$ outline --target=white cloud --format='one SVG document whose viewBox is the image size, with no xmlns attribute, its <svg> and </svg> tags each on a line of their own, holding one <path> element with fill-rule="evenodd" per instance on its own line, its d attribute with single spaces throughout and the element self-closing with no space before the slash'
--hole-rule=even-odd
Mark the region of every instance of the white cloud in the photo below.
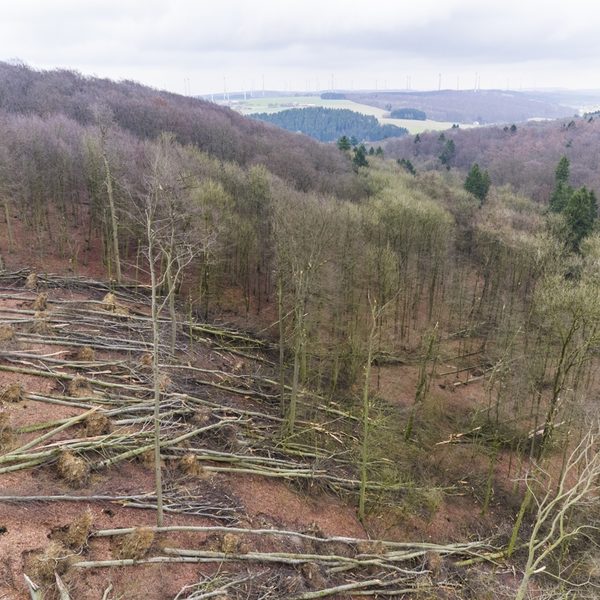
<svg viewBox="0 0 600 600">
<path fill-rule="evenodd" d="M 331 70 L 346 85 L 373 87 L 375 78 L 385 80 L 389 86 L 401 87 L 409 74 L 415 87 L 432 87 L 439 71 L 449 80 L 472 78 L 475 71 L 482 73 L 482 85 L 501 86 L 509 75 L 525 84 L 588 86 L 600 58 L 600 12 L 587 0 L 572 0 L 567 8 L 563 2 L 516 1 L 434 0 L 379 0 L 376 4 L 355 0 L 209 0 L 172 0 L 168 2 L 152 0 L 23 0 L 3 5 L 0 26 L 2 59 L 18 57 L 37 67 L 66 67 L 110 77 L 134 79 L 182 92 L 184 78 L 190 79 L 194 93 L 220 89 L 226 76 L 231 87 L 241 88 L 266 76 L 268 87 L 304 87 L 309 80 L 329 81 Z"/>
</svg>

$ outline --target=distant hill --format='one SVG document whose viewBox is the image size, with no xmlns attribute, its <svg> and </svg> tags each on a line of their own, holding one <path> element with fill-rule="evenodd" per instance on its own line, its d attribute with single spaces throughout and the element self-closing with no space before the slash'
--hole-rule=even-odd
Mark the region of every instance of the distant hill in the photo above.
<svg viewBox="0 0 600 600">
<path fill-rule="evenodd" d="M 299 190 L 311 190 L 346 194 L 352 174 L 350 163 L 334 148 L 319 144 L 307 138 L 293 137 L 287 132 L 244 117 L 231 109 L 202 100 L 157 90 L 131 81 L 116 82 L 106 79 L 85 77 L 75 72 L 65 70 L 37 71 L 23 65 L 0 62 L 0 118 L 3 112 L 46 118 L 55 115 L 62 115 L 84 126 L 94 124 L 93 107 L 101 104 L 111 110 L 116 125 L 137 137 L 151 139 L 158 137 L 162 131 L 172 132 L 180 144 L 192 144 L 221 160 L 232 161 L 241 165 L 264 164 L 272 173 L 290 182 Z"/>
<path fill-rule="evenodd" d="M 455 151 L 450 163 L 451 168 L 467 169 L 475 162 L 489 171 L 493 184 L 510 184 L 516 189 L 543 203 L 547 202 L 554 184 L 554 170 L 561 156 L 567 156 L 571 164 L 571 181 L 574 186 L 586 186 L 600 192 L 600 166 L 598 162 L 598 149 L 600 145 L 600 117 L 586 117 L 554 121 L 521 124 L 516 127 L 487 127 L 472 129 L 455 129 L 445 132 L 443 138 L 437 133 L 422 134 L 401 140 L 390 140 L 385 143 L 386 156 L 409 159 L 419 169 L 438 169 L 441 165 L 439 157 L 445 144 L 451 139 L 454 143 Z"/>
<path fill-rule="evenodd" d="M 574 107 L 560 105 L 554 97 L 546 98 L 540 93 L 534 95 L 522 92 L 491 90 L 466 91 L 442 90 L 421 92 L 403 91 L 346 93 L 347 99 L 391 111 L 403 108 L 415 108 L 427 113 L 427 118 L 439 121 L 447 121 L 461 123 L 469 123 L 478 122 L 483 124 L 520 122 L 535 118 L 559 118 L 571 116 L 578 111 Z"/>
<path fill-rule="evenodd" d="M 256 119 L 274 124 L 289 131 L 300 132 L 323 142 L 332 142 L 343 136 L 353 137 L 360 141 L 377 141 L 392 137 L 402 137 L 408 133 L 407 129 L 391 125 L 380 125 L 376 118 L 345 109 L 334 109 L 319 107 L 311 107 L 299 109 L 290 109 L 271 114 L 263 113 L 251 115 Z"/>
</svg>

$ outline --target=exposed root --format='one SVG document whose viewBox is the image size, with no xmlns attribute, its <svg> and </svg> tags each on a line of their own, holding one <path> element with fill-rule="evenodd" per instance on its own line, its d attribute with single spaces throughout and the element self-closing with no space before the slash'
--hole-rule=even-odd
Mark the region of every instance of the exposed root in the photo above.
<svg viewBox="0 0 600 600">
<path fill-rule="evenodd" d="M 46 293 L 40 293 L 35 300 L 32 307 L 34 311 L 45 311 L 47 308 L 47 302 L 48 298 Z"/>
<path fill-rule="evenodd" d="M 14 444 L 15 440 L 15 435 L 13 430 L 10 424 L 10 419 L 8 413 L 4 411 L 0 410 L 0 450 L 7 450 Z"/>
<path fill-rule="evenodd" d="M 154 538 L 154 532 L 146 528 L 138 528 L 126 536 L 121 540 L 115 553 L 116 558 L 121 559 L 131 559 L 138 560 L 145 557 L 153 544 Z"/>
<path fill-rule="evenodd" d="M 84 361 L 89 362 L 94 361 L 96 356 L 93 348 L 86 346 L 79 348 L 76 354 L 76 359 L 80 361 Z"/>
<path fill-rule="evenodd" d="M 52 329 L 49 324 L 47 318 L 47 311 L 36 311 L 34 315 L 34 320 L 30 327 L 30 332 L 41 335 L 47 335 L 51 333 Z"/>
<path fill-rule="evenodd" d="M 32 580 L 45 584 L 49 584 L 55 581 L 55 573 L 61 575 L 65 573 L 69 566 L 70 551 L 61 543 L 57 541 L 51 541 L 45 549 L 31 553 L 26 560 L 26 566 L 25 570 Z"/>
<path fill-rule="evenodd" d="M 155 463 L 154 449 L 150 449 L 136 456 L 137 461 L 147 468 L 153 468 Z"/>
<path fill-rule="evenodd" d="M 153 363 L 153 355 L 150 353 L 146 353 L 144 354 L 143 354 L 140 360 L 140 367 L 147 370 L 151 368 Z"/>
<path fill-rule="evenodd" d="M 74 550 L 78 551 L 85 547 L 91 532 L 93 520 L 93 515 L 89 509 L 69 525 L 64 538 L 65 544 Z"/>
<path fill-rule="evenodd" d="M 89 382 L 84 378 L 80 376 L 76 376 L 69 384 L 68 389 L 69 395 L 76 398 L 89 397 L 93 395 L 93 391 Z"/>
<path fill-rule="evenodd" d="M 191 454 L 186 454 L 179 459 L 177 465 L 180 471 L 186 475 L 193 477 L 201 477 L 206 475 L 206 471 L 202 466 L 195 455 Z"/>
<path fill-rule="evenodd" d="M 357 550 L 359 554 L 380 555 L 384 555 L 386 551 L 384 544 L 380 541 L 365 541 L 357 544 Z"/>
<path fill-rule="evenodd" d="M 227 554 L 233 554 L 238 552 L 241 544 L 241 540 L 239 536 L 235 534 L 231 533 L 227 533 L 223 535 L 221 542 L 221 551 Z"/>
<path fill-rule="evenodd" d="M 25 288 L 29 290 L 34 290 L 37 288 L 38 282 L 38 278 L 37 274 L 32 272 L 27 277 L 25 283 Z"/>
<path fill-rule="evenodd" d="M 165 392 L 166 391 L 170 388 L 172 384 L 172 380 L 169 376 L 165 374 L 161 374 L 159 377 L 159 382 L 158 380 L 159 386 L 161 391 Z"/>
<path fill-rule="evenodd" d="M 87 417 L 84 422 L 84 431 L 86 437 L 91 437 L 108 434 L 111 430 L 111 421 L 106 415 L 96 412 L 94 412 Z"/>
<path fill-rule="evenodd" d="M 25 391 L 23 385 L 19 383 L 13 383 L 3 389 L 0 393 L 0 402 L 7 402 L 14 403 L 19 402 L 23 400 Z"/>
<path fill-rule="evenodd" d="M 11 325 L 0 324 L 0 342 L 6 342 L 14 340 L 15 336 L 15 331 Z"/>
<path fill-rule="evenodd" d="M 116 296 L 113 292 L 108 292 L 102 300 L 102 307 L 106 310 L 111 312 L 115 312 L 117 308 Z"/>
<path fill-rule="evenodd" d="M 212 410 L 207 407 L 199 407 L 195 408 L 192 416 L 190 420 L 194 425 L 201 426 L 208 424 L 209 421 L 212 416 Z"/>
<path fill-rule="evenodd" d="M 68 450 L 61 453 L 61 454 L 57 462 L 57 471 L 60 477 L 72 487 L 80 487 L 86 484 L 89 478 L 90 472 L 90 468 L 87 462 L 81 458 L 76 456 Z"/>
</svg>

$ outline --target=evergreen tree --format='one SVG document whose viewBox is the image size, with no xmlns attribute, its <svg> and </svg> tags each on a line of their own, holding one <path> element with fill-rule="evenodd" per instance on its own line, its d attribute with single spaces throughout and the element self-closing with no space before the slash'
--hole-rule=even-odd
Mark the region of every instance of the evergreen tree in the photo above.
<svg viewBox="0 0 600 600">
<path fill-rule="evenodd" d="M 451 163 L 456 153 L 456 149 L 454 141 L 450 139 L 446 141 L 443 149 L 441 155 L 440 153 L 439 159 L 446 168 L 450 170 Z"/>
<path fill-rule="evenodd" d="M 552 212 L 558 213 L 563 212 L 567 205 L 571 196 L 573 195 L 573 190 L 569 184 L 570 168 L 570 163 L 566 156 L 562 156 L 555 170 L 555 187 L 549 202 L 549 207 Z"/>
<path fill-rule="evenodd" d="M 397 159 L 397 164 L 405 168 L 410 174 L 415 175 L 416 175 L 416 170 L 414 166 L 410 160 L 403 158 L 401 159 Z"/>
<path fill-rule="evenodd" d="M 474 163 L 466 178 L 464 186 L 466 190 L 480 200 L 480 206 L 485 200 L 491 183 L 489 175 L 487 171 L 482 171 L 477 163 Z"/>
<path fill-rule="evenodd" d="M 351 149 L 351 144 L 349 138 L 345 135 L 338 139 L 337 144 L 338 148 L 342 151 L 347 151 Z"/>
<path fill-rule="evenodd" d="M 362 143 L 354 149 L 354 154 L 353 163 L 356 168 L 361 167 L 367 167 L 369 163 L 368 162 L 366 157 L 367 153 L 366 148 Z"/>
<path fill-rule="evenodd" d="M 378 146 L 376 150 L 375 151 L 375 155 L 378 156 L 383 157 L 384 153 L 384 152 L 381 146 Z"/>
<path fill-rule="evenodd" d="M 598 211 L 596 198 L 593 191 L 582 187 L 571 194 L 564 208 L 563 214 L 565 215 L 566 223 L 568 229 L 567 238 L 567 242 L 572 250 L 578 251 L 582 240 L 590 234 L 593 230 Z"/>
</svg>

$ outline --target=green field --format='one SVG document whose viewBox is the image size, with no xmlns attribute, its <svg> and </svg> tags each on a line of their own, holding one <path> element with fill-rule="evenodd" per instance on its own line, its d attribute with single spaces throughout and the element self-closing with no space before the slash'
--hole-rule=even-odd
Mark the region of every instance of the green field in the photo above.
<svg viewBox="0 0 600 600">
<path fill-rule="evenodd" d="M 329 108 L 348 109 L 359 113 L 376 117 L 381 124 L 390 124 L 406 128 L 412 135 L 426 131 L 435 131 L 448 129 L 452 127 L 452 123 L 427 120 L 423 121 L 402 119 L 394 119 L 386 117 L 387 112 L 379 108 L 346 100 L 338 100 L 322 99 L 318 96 L 273 96 L 269 97 L 255 97 L 244 100 L 234 100 L 229 103 L 230 107 L 245 115 L 257 113 L 273 113 L 292 108 L 321 107 Z M 462 124 L 461 127 L 469 127 Z"/>
</svg>

